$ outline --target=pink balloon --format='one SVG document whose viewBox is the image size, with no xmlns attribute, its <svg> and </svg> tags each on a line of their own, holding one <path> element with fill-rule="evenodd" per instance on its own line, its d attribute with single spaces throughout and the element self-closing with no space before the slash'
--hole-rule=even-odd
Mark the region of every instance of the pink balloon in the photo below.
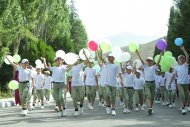
<svg viewBox="0 0 190 127">
<path fill-rule="evenodd" d="M 88 46 L 92 51 L 97 51 L 98 49 L 98 43 L 97 43 L 94 41 L 89 41 Z"/>
</svg>

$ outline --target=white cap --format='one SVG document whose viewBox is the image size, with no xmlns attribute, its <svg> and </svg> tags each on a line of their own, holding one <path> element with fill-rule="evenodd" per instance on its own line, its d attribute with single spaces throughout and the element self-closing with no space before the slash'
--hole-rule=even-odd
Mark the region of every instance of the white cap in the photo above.
<svg viewBox="0 0 190 127">
<path fill-rule="evenodd" d="M 58 56 L 57 55 L 54 59 L 55 62 L 58 58 L 64 59 L 62 57 Z"/>
<path fill-rule="evenodd" d="M 45 74 L 49 74 L 50 76 L 50 71 L 44 71 Z"/>
<path fill-rule="evenodd" d="M 41 69 L 42 67 L 38 65 L 37 64 L 36 69 Z"/>
<path fill-rule="evenodd" d="M 115 54 L 111 53 L 107 56 L 110 57 L 114 57 L 114 55 Z"/>
<path fill-rule="evenodd" d="M 129 65 L 128 67 L 127 65 L 127 69 L 132 70 L 133 70 L 133 67 Z"/>
<path fill-rule="evenodd" d="M 24 59 L 20 62 L 23 63 L 29 62 L 28 59 Z"/>
<path fill-rule="evenodd" d="M 153 61 L 153 58 L 151 57 L 147 57 L 146 61 L 147 60 L 149 60 Z"/>
<path fill-rule="evenodd" d="M 139 70 L 135 71 L 141 74 L 143 72 Z"/>
<path fill-rule="evenodd" d="M 181 57 L 185 58 L 185 56 L 183 55 L 179 55 L 178 58 L 179 60 Z"/>
</svg>

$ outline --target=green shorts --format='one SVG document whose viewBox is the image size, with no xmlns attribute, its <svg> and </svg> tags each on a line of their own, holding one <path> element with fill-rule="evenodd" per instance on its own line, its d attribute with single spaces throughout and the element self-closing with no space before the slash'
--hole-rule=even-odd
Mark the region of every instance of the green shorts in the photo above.
<svg viewBox="0 0 190 127">
<path fill-rule="evenodd" d="M 155 92 L 156 84 L 155 83 L 151 83 L 145 82 L 145 93 L 146 99 L 151 99 L 149 100 L 153 101 L 155 96 Z"/>
</svg>

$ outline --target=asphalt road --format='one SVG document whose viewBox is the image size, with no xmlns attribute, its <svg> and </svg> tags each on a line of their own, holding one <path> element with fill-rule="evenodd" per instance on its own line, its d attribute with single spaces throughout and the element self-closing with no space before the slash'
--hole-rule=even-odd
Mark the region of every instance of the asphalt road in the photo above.
<svg viewBox="0 0 190 127">
<path fill-rule="evenodd" d="M 51 103 L 47 105 L 45 105 L 45 109 L 36 108 L 35 110 L 31 111 L 29 111 L 29 114 L 25 117 L 20 115 L 21 109 L 15 106 L 15 107 L 0 108 L 0 127 L 60 127 L 58 126 L 67 127 L 127 127 L 182 127 L 190 127 L 190 112 L 185 115 L 182 115 L 179 110 L 179 103 L 177 103 L 177 107 L 175 108 L 168 108 L 167 106 L 163 106 L 159 104 L 156 104 L 154 108 L 155 114 L 151 115 L 153 116 L 148 116 L 146 110 L 137 112 L 133 111 L 129 114 L 123 114 L 123 110 L 124 109 L 119 106 L 119 100 L 117 97 L 117 106 L 116 111 L 117 115 L 116 116 L 106 115 L 105 112 L 105 108 L 99 107 L 98 106 L 98 100 L 96 101 L 95 106 L 93 111 L 88 109 L 87 106 L 87 101 L 85 101 L 84 110 L 84 114 L 81 115 L 77 117 L 73 117 L 74 111 L 72 103 L 71 98 L 67 98 L 67 110 L 68 116 L 66 117 L 59 117 L 57 112 L 54 111 L 54 103 Z"/>
</svg>

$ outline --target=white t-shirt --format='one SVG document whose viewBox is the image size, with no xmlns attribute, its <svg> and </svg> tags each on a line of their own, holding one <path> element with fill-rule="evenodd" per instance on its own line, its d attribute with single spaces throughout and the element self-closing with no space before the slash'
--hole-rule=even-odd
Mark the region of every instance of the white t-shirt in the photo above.
<svg viewBox="0 0 190 127">
<path fill-rule="evenodd" d="M 84 71 L 83 73 L 83 67 L 85 67 L 84 63 L 79 64 L 77 65 L 72 67 L 70 72 L 70 76 L 72 76 L 71 85 L 74 86 L 83 86 L 84 85 L 83 80 Z"/>
<path fill-rule="evenodd" d="M 160 80 L 161 76 L 156 74 L 155 75 L 155 80 L 156 88 L 159 88 L 160 86 Z"/>
<path fill-rule="evenodd" d="M 149 67 L 148 65 L 144 64 L 144 75 L 145 81 L 154 81 L 155 79 L 155 75 L 154 77 L 155 74 L 156 68 L 157 70 L 156 65 L 151 66 Z"/>
<path fill-rule="evenodd" d="M 42 74 L 36 74 L 38 75 L 34 75 L 34 77 L 36 88 L 37 90 L 42 89 L 43 89 L 43 85 L 44 81 L 43 83 L 44 77 L 44 75 Z"/>
<path fill-rule="evenodd" d="M 32 77 L 33 77 L 32 72 L 31 70 L 27 68 L 25 69 L 21 67 L 17 67 L 17 69 L 19 73 L 18 77 L 19 81 L 19 82 L 30 81 Z"/>
<path fill-rule="evenodd" d="M 162 88 L 165 84 L 165 77 L 162 77 L 161 75 L 160 80 L 160 85 Z"/>
<path fill-rule="evenodd" d="M 117 85 L 117 77 L 120 72 L 121 74 L 121 71 L 118 65 L 109 63 L 108 61 L 106 64 L 105 62 L 105 66 L 104 70 L 105 68 L 104 72 L 105 71 L 103 75 L 104 77 L 103 76 L 104 80 L 104 83 L 110 86 L 117 87 L 118 83 Z"/>
<path fill-rule="evenodd" d="M 134 85 L 134 77 L 136 77 L 132 74 L 133 73 L 129 74 L 125 72 L 123 75 L 124 82 L 124 86 L 127 87 L 133 87 Z"/>
<path fill-rule="evenodd" d="M 144 89 L 144 87 L 145 81 L 143 77 L 137 78 L 136 76 L 134 79 L 134 88 L 135 90 Z"/>
<path fill-rule="evenodd" d="M 179 65 L 174 68 L 174 72 L 177 76 L 177 83 L 180 84 L 189 84 L 188 69 L 188 64 L 186 63 L 182 64 L 184 65 Z"/>
<path fill-rule="evenodd" d="M 62 82 L 66 83 L 66 67 L 67 66 L 63 65 L 59 67 L 57 67 L 55 66 L 50 68 L 50 71 L 52 71 L 52 81 L 57 82 Z"/>
<path fill-rule="evenodd" d="M 105 71 L 104 67 L 105 66 L 101 67 L 101 71 L 99 73 L 100 76 L 98 80 L 98 84 L 103 87 L 104 87 L 106 83 L 104 83 L 104 75 Z"/>
<path fill-rule="evenodd" d="M 91 68 L 87 67 L 84 72 L 84 75 L 86 75 L 86 79 L 85 84 L 88 86 L 96 86 L 96 78 L 97 74 L 95 69 L 93 68 Z"/>
<path fill-rule="evenodd" d="M 175 79 L 173 80 L 171 84 L 171 88 L 169 89 L 169 85 L 172 77 L 174 73 L 173 71 L 173 73 L 167 72 L 165 73 L 166 85 L 166 89 L 170 90 L 175 90 L 176 88 Z"/>
<path fill-rule="evenodd" d="M 52 80 L 51 76 L 46 76 L 45 74 L 44 81 L 44 89 L 50 90 L 51 88 L 51 84 Z"/>
</svg>

